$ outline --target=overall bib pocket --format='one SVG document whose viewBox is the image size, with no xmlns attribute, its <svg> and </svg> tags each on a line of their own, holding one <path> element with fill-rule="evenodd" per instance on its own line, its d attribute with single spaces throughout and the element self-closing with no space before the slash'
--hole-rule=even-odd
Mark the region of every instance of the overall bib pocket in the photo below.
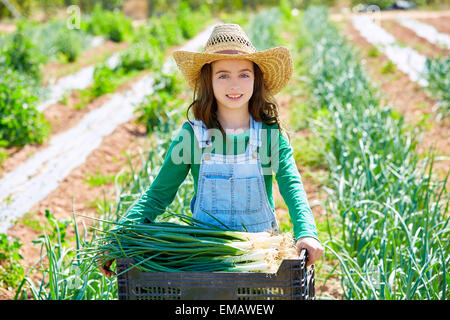
<svg viewBox="0 0 450 320">
<path fill-rule="evenodd" d="M 201 190 L 201 195 L 200 208 L 204 211 L 211 213 L 227 212 L 231 210 L 232 206 L 231 205 L 232 179 L 231 181 L 232 176 L 227 174 L 219 173 L 209 173 L 201 175 L 201 180 L 200 186 Z"/>
</svg>

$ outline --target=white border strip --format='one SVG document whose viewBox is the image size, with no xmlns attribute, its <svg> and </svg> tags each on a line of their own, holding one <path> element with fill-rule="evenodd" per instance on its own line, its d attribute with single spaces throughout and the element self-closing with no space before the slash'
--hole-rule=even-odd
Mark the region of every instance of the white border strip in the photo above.
<svg viewBox="0 0 450 320">
<path fill-rule="evenodd" d="M 352 18 L 353 25 L 368 42 L 373 44 L 389 58 L 392 62 L 396 64 L 399 69 L 409 76 L 412 81 L 415 82 L 424 87 L 428 86 L 427 80 L 421 76 L 422 73 L 425 68 L 426 57 L 409 47 L 402 47 L 397 44 L 395 38 L 389 33 L 375 22 L 367 15 L 360 15 Z"/>
<path fill-rule="evenodd" d="M 43 111 L 51 105 L 61 100 L 66 92 L 78 89 L 84 89 L 91 85 L 93 81 L 93 76 L 95 68 L 95 64 L 81 69 L 81 70 L 76 73 L 63 77 L 58 80 L 56 84 L 48 86 L 47 88 L 49 91 L 48 95 L 45 100 L 37 105 L 37 109 L 41 112 Z M 106 63 L 111 69 L 118 65 L 119 61 L 120 53 L 116 53 L 107 59 Z"/>
<path fill-rule="evenodd" d="M 425 39 L 431 43 L 438 45 L 446 49 L 450 49 L 450 36 L 444 33 L 440 33 L 436 28 L 431 25 L 424 23 L 414 19 L 404 17 L 400 17 L 396 19 L 401 25 L 413 31 L 420 37 Z"/>
</svg>

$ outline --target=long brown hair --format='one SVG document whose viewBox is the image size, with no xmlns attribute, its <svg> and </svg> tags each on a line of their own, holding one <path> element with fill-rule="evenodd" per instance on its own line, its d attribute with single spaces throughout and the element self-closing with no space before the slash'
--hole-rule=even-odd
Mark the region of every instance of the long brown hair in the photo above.
<svg viewBox="0 0 450 320">
<path fill-rule="evenodd" d="M 207 63 L 202 67 L 200 75 L 196 82 L 193 101 L 189 106 L 186 112 L 186 116 L 189 121 L 189 111 L 192 107 L 194 118 L 200 120 L 205 124 L 208 129 L 215 128 L 219 128 L 223 136 L 226 137 L 226 134 L 217 118 L 217 103 L 214 95 L 212 83 L 212 68 L 211 63 Z M 283 130 L 286 133 L 290 142 L 290 137 L 287 131 L 282 126 L 279 116 L 279 107 L 276 100 L 268 89 L 267 89 L 263 80 L 263 75 L 261 70 L 256 63 L 253 62 L 254 68 L 254 83 L 253 94 L 249 101 L 248 109 L 254 120 L 260 122 L 270 125 L 277 123 L 281 135 Z"/>
</svg>

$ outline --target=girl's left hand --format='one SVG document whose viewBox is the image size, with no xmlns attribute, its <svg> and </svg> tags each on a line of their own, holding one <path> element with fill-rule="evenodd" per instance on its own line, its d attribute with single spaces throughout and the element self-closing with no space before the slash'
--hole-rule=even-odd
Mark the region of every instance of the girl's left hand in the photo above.
<svg viewBox="0 0 450 320">
<path fill-rule="evenodd" d="M 307 265 L 308 266 L 312 265 L 318 258 L 320 258 L 324 250 L 322 246 L 319 241 L 314 238 L 310 237 L 302 237 L 304 238 L 299 238 L 296 243 L 297 251 L 300 256 L 301 249 L 306 249 L 307 251 L 308 256 Z"/>
</svg>

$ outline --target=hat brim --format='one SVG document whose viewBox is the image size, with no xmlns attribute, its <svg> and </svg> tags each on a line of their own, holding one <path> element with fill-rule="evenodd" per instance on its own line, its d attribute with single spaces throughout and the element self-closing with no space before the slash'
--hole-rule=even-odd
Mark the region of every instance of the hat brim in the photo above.
<svg viewBox="0 0 450 320">
<path fill-rule="evenodd" d="M 200 74 L 201 69 L 204 64 L 223 59 L 246 59 L 252 61 L 258 65 L 262 72 L 264 81 L 267 88 L 274 95 L 280 91 L 288 82 L 293 72 L 293 62 L 289 50 L 285 47 L 276 47 L 254 53 L 244 54 L 223 54 L 211 53 L 193 52 L 180 50 L 173 53 L 174 58 L 179 68 L 191 89 L 195 89 L 195 83 Z"/>
</svg>

